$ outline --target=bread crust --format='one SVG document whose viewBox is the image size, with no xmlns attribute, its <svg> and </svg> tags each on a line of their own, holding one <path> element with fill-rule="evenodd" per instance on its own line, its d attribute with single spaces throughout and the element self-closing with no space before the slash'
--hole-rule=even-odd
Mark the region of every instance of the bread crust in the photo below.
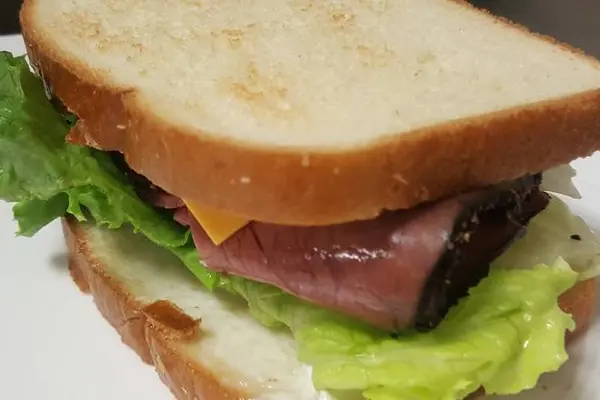
<svg viewBox="0 0 600 400">
<path fill-rule="evenodd" d="M 23 34 L 31 61 L 59 99 L 80 118 L 70 137 L 97 148 L 122 152 L 131 167 L 167 191 L 183 198 L 253 220 L 292 225 L 323 225 L 375 217 L 384 209 L 402 209 L 467 190 L 516 178 L 527 173 L 535 173 L 589 154 L 600 147 L 600 88 L 563 98 L 447 123 L 378 141 L 366 146 L 336 151 L 309 150 L 303 151 L 252 145 L 220 139 L 197 132 L 190 132 L 158 117 L 146 108 L 133 88 L 111 86 L 99 73 L 70 58 L 39 29 L 33 12 L 37 0 L 25 0 L 21 15 Z"/>
<path fill-rule="evenodd" d="M 123 342 L 133 349 L 144 362 L 154 365 L 162 380 L 179 400 L 192 400 L 203 399 L 212 400 L 251 399 L 251 395 L 227 386 L 205 366 L 199 365 L 186 356 L 180 345 L 201 332 L 190 332 L 190 323 L 172 323 L 172 314 L 163 318 L 146 305 L 140 303 L 118 282 L 105 273 L 103 265 L 96 257 L 84 230 L 74 218 L 64 218 L 63 228 L 68 248 L 70 273 L 74 281 L 82 291 L 92 295 L 99 310 L 104 317 L 120 334 Z M 596 280 L 588 280 L 579 283 L 561 296 L 559 304 L 564 311 L 572 314 L 576 323 L 576 331 L 567 334 L 567 343 L 587 330 L 592 319 L 596 295 Z M 174 305 L 173 307 L 179 314 L 178 320 L 192 321 L 192 317 L 186 316 Z"/>
<path fill-rule="evenodd" d="M 573 340 L 583 333 L 587 331 L 592 321 L 595 309 L 597 285 L 596 279 L 592 279 L 580 282 L 561 296 L 559 300 L 559 305 L 562 310 L 572 315 L 576 325 L 576 329 L 572 332 L 568 332 L 566 338 L 568 344 Z"/>
</svg>

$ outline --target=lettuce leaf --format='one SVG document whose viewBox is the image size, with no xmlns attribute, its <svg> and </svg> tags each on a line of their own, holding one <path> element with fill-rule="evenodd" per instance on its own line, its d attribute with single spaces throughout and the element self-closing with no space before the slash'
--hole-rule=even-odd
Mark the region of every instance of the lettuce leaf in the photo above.
<svg viewBox="0 0 600 400">
<path fill-rule="evenodd" d="M 569 164 L 563 164 L 544 171 L 543 176 L 543 181 L 541 187 L 542 190 L 549 192 L 557 193 L 575 199 L 580 199 L 581 195 L 573 182 L 573 178 L 577 175 L 575 169 Z"/>
<path fill-rule="evenodd" d="M 507 251 L 494 261 L 492 268 L 529 268 L 533 265 L 540 264 L 550 264 L 559 257 L 564 258 L 574 270 L 579 273 L 579 280 L 586 280 L 600 275 L 600 238 L 587 225 L 582 219 L 571 212 L 567 204 L 557 197 L 553 197 L 547 209 L 533 218 L 528 225 L 525 236 L 511 246 Z"/>
<path fill-rule="evenodd" d="M 430 333 L 405 332 L 396 337 L 345 317 L 311 305 L 270 286 L 235 277 L 222 277 L 208 271 L 199 260 L 188 231 L 173 222 L 170 215 L 160 213 L 140 200 L 106 153 L 66 143 L 65 138 L 72 121 L 57 112 L 45 96 L 42 82 L 30 72 L 24 58 L 16 58 L 0 52 L 0 199 L 16 203 L 13 209 L 21 235 L 32 235 L 54 219 L 69 213 L 82 221 L 88 219 L 112 229 L 129 226 L 156 244 L 172 252 L 209 288 L 218 287 L 242 296 L 248 301 L 250 311 L 261 323 L 275 327 L 287 326 L 296 339 L 299 359 L 312 366 L 315 386 L 319 389 L 361 391 L 367 398 L 377 400 L 400 399 L 450 400 L 463 398 L 483 384 L 489 393 L 509 394 L 533 387 L 542 373 L 555 370 L 566 360 L 564 332 L 573 328 L 573 320 L 557 307 L 557 297 L 576 282 L 577 274 L 561 259 L 531 268 L 534 263 L 517 250 L 513 260 L 506 258 L 502 265 L 513 263 L 527 268 L 497 268 L 458 305 L 453 309 L 441 325 Z M 542 221 L 539 229 L 547 232 L 552 224 Z"/>
<path fill-rule="evenodd" d="M 488 394 L 514 394 L 535 386 L 541 374 L 558 369 L 567 359 L 564 344 L 565 331 L 574 329 L 574 321 L 558 307 L 557 297 L 576 283 L 577 275 L 564 260 L 558 259 L 552 266 L 539 265 L 529 269 L 504 270 L 496 269 L 450 312 L 440 326 L 428 333 L 407 332 L 397 337 L 348 320 L 300 301 L 273 288 L 242 280 L 237 281 L 235 290 L 248 300 L 255 312 L 284 324 L 290 328 L 297 342 L 299 359 L 313 367 L 313 381 L 317 389 L 338 390 L 362 390 L 366 398 L 375 400 L 412 399 L 450 400 L 461 399 L 483 386 Z"/>
<path fill-rule="evenodd" d="M 156 244 L 172 250 L 192 272 L 208 287 L 212 287 L 218 279 L 217 275 L 204 268 L 198 259 L 190 233 L 174 221 L 170 215 L 158 213 L 154 208 L 141 201 L 123 175 L 114 165 L 108 154 L 90 148 L 68 144 L 65 140 L 72 120 L 58 112 L 46 96 L 43 83 L 30 71 L 24 57 L 15 57 L 3 51 L 0 55 L 0 199 L 15 203 L 13 210 L 21 235 L 32 236 L 48 223 L 68 213 L 83 221 L 90 215 L 98 224 L 114 228 L 129 224 Z"/>
</svg>

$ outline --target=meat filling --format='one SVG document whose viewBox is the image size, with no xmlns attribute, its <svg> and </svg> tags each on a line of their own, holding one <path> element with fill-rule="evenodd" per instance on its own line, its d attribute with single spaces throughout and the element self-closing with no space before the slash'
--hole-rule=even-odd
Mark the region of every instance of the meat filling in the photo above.
<svg viewBox="0 0 600 400">
<path fill-rule="evenodd" d="M 199 255 L 209 268 L 220 273 L 230 274 L 273 285 L 304 300 L 358 319 L 385 330 L 398 331 L 409 328 L 425 331 L 435 328 L 455 303 L 488 274 L 490 263 L 523 234 L 528 221 L 547 206 L 550 197 L 539 189 L 541 175 L 527 176 L 511 182 L 403 211 L 387 212 L 375 219 L 321 227 L 298 227 L 252 222 L 217 247 L 180 199 L 161 190 L 130 171 L 130 176 L 142 198 L 161 208 L 173 209 L 177 222 L 190 227 Z"/>
<path fill-rule="evenodd" d="M 214 245 L 200 225 L 186 208 L 179 208 L 175 214 L 176 220 L 190 227 L 200 256 L 208 267 L 216 271 L 270 284 L 307 301 L 356 318 L 383 329 L 393 331 L 414 327 L 423 331 L 434 328 L 443 318 L 451 307 L 488 273 L 490 263 L 523 232 L 527 222 L 547 205 L 547 196 L 537 188 L 539 178 L 527 177 L 510 184 L 464 195 L 408 211 L 388 212 L 375 219 L 323 227 L 293 227 L 254 222 L 239 231 L 219 246 Z"/>
</svg>

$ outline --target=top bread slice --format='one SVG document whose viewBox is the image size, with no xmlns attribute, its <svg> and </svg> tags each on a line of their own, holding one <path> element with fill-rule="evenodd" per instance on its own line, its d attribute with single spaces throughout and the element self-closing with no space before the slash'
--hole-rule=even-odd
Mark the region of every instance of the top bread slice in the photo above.
<svg viewBox="0 0 600 400">
<path fill-rule="evenodd" d="M 67 218 L 63 224 L 69 251 L 69 268 L 74 279 L 81 289 L 91 294 L 101 313 L 121 335 L 123 341 L 137 352 L 144 361 L 154 364 L 161 378 L 179 400 L 221 400 L 230 399 L 281 400 L 358 400 L 356 393 L 326 393 L 316 391 L 312 384 L 309 367 L 298 362 L 293 338 L 285 331 L 270 330 L 253 319 L 246 307 L 229 298 L 218 297 L 204 290 L 198 280 L 177 260 L 165 250 L 157 247 L 141 236 L 124 229 L 112 230 L 79 223 L 74 218 Z M 572 314 L 578 329 L 566 339 L 586 331 L 594 312 L 596 280 L 587 280 L 579 283 L 560 297 L 559 303 L 563 310 Z"/>
<path fill-rule="evenodd" d="M 20 17 L 30 59 L 53 93 L 81 118 L 70 139 L 99 148 L 122 151 L 131 166 L 156 184 L 177 196 L 254 220 L 301 225 L 324 224 L 375 217 L 383 209 L 399 209 L 565 163 L 600 148 L 600 62 L 478 10 L 461 1 L 439 0 L 284 0 L 280 1 L 194 0 L 151 1 L 131 0 L 26 0 Z"/>
</svg>

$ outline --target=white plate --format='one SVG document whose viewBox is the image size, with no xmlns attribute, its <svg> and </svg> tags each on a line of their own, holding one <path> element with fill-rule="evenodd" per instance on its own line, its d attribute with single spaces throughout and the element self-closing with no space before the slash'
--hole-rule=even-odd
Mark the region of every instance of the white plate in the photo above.
<svg viewBox="0 0 600 400">
<path fill-rule="evenodd" d="M 46 400 L 115 400 L 126 399 L 163 400 L 172 399 L 172 395 L 161 383 L 151 367 L 142 364 L 134 353 L 121 343 L 117 334 L 101 317 L 89 297 L 82 296 L 71 280 L 66 269 L 66 255 L 59 224 L 53 223 L 32 239 L 14 238 L 15 227 L 9 205 L 0 202 L 0 398 L 15 400 L 41 399 Z M 585 400 L 600 399 L 600 345 L 600 318 L 587 334 L 570 348 L 571 359 L 559 373 L 545 376 L 536 390 L 502 400 Z M 600 155 L 572 163 L 578 171 L 576 185 L 584 197 L 574 205 L 592 226 L 600 228 L 600 183 L 594 176 L 600 169 Z M 0 37 L 0 49 L 23 53 L 23 45 L 19 36 Z"/>
</svg>

